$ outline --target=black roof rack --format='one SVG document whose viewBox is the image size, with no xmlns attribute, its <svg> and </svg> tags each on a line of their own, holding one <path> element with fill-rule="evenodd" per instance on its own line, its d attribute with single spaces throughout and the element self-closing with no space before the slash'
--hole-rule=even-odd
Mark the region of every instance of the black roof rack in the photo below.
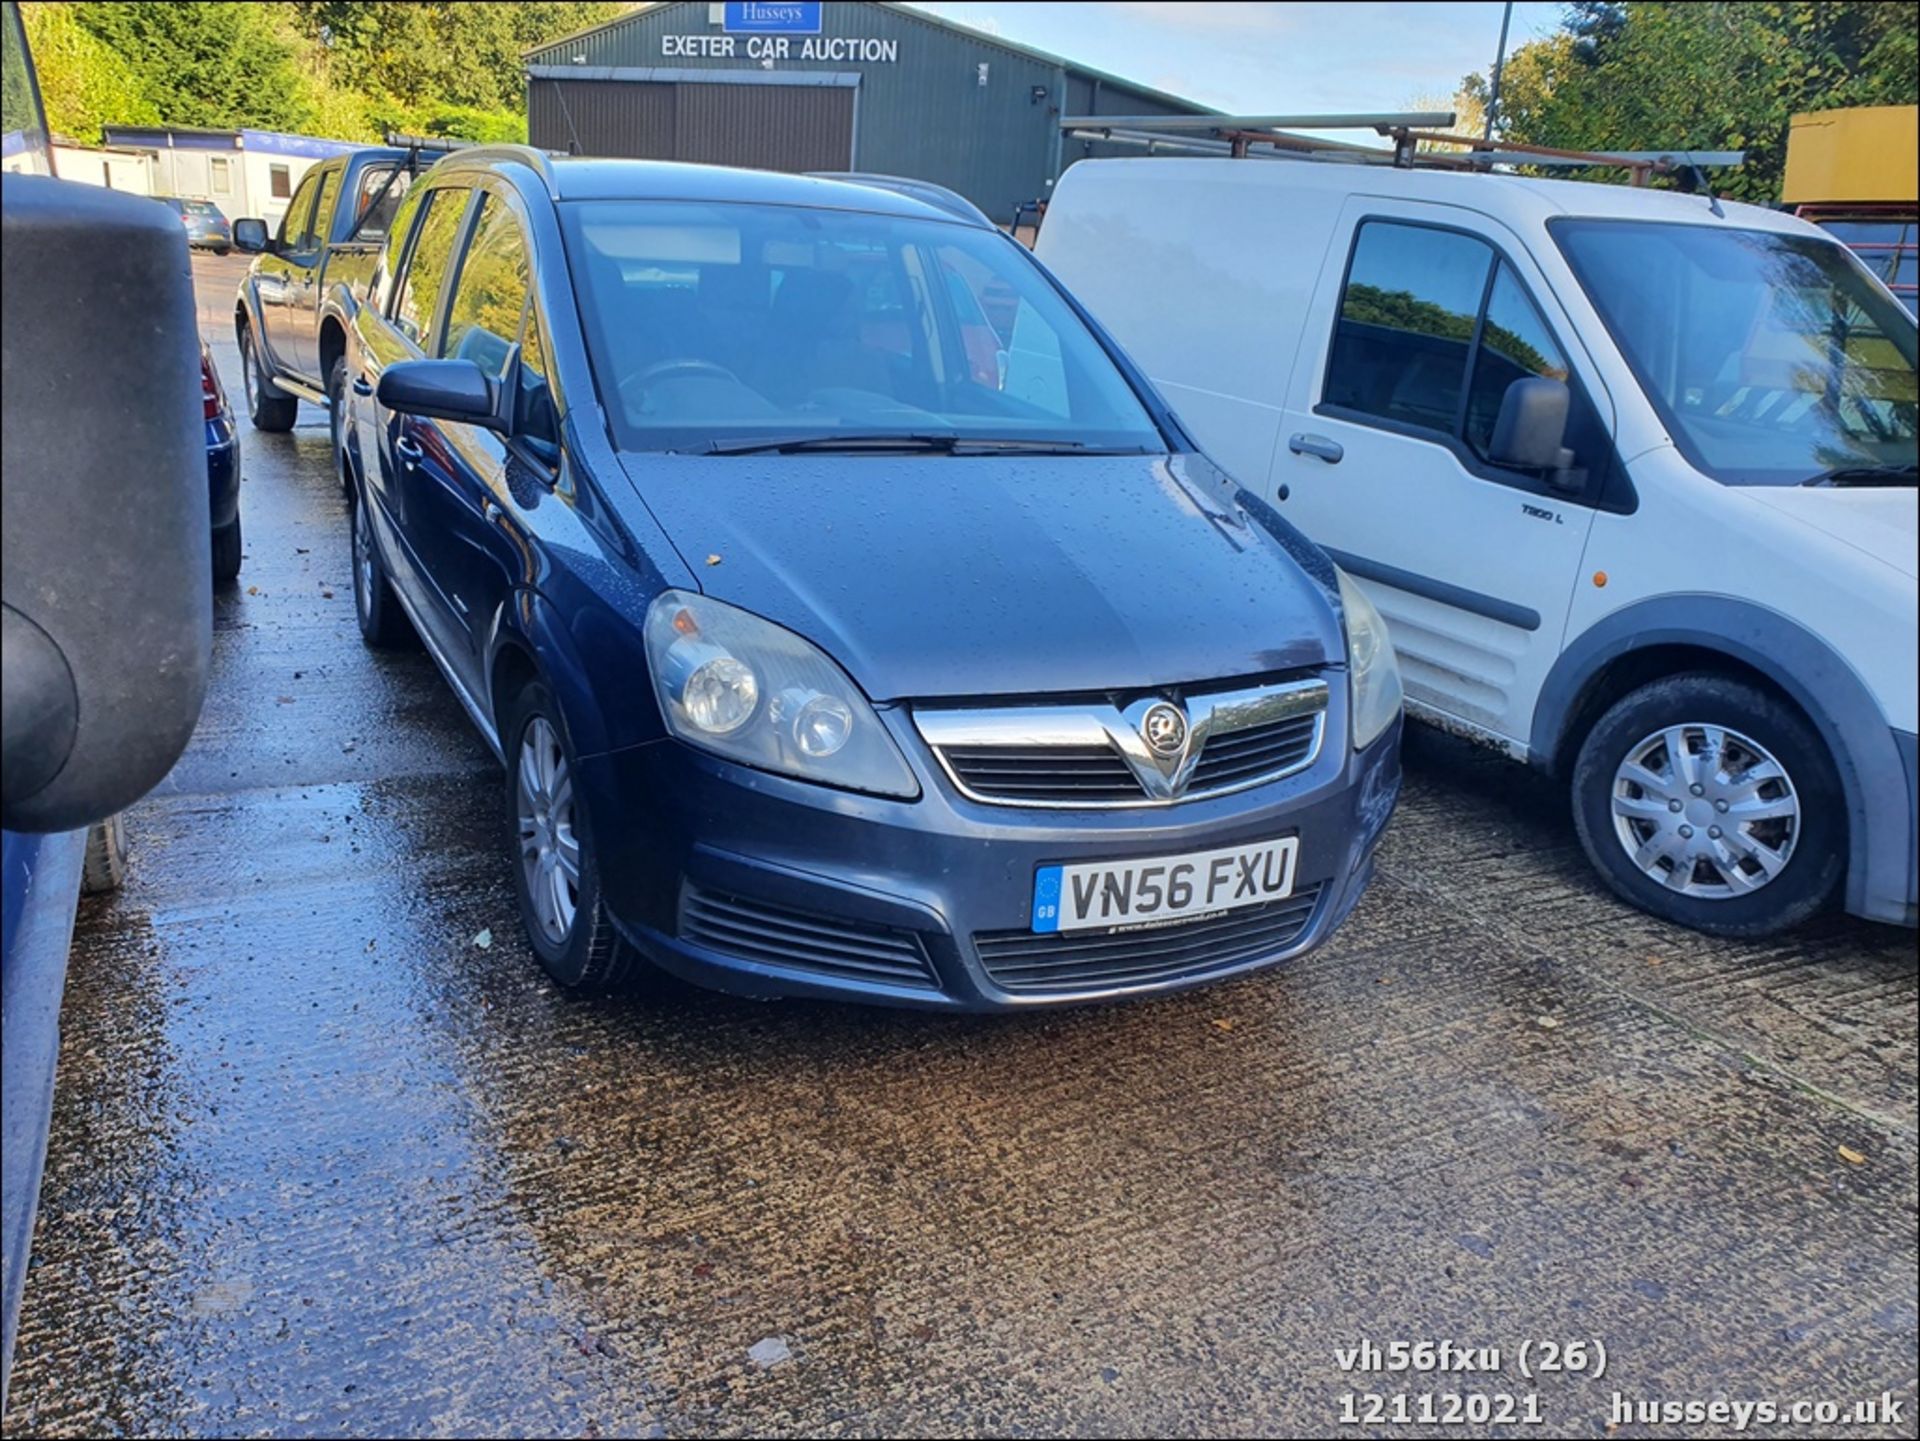
<svg viewBox="0 0 1920 1441">
<path fill-rule="evenodd" d="M 1148 153 L 1177 153 L 1259 158 L 1289 158 L 1485 172 L 1496 164 L 1516 164 L 1548 169 L 1605 167 L 1629 169 L 1637 186 L 1656 174 L 1687 174 L 1742 164 L 1744 151 L 1639 150 L 1635 151 L 1579 151 L 1450 133 L 1456 117 L 1451 111 L 1370 114 L 1262 116 L 1203 115 L 1067 116 L 1059 122 L 1068 137 L 1144 148 Z M 1298 130 L 1368 129 L 1393 143 L 1391 150 L 1294 133 Z M 1421 144 L 1448 148 L 1421 150 Z"/>
</svg>

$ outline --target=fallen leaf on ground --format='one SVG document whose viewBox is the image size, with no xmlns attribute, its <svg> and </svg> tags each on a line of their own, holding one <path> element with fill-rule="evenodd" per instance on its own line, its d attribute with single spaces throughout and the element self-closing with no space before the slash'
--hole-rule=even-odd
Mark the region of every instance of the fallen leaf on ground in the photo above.
<svg viewBox="0 0 1920 1441">
<path fill-rule="evenodd" d="M 1536 1020 L 1536 1025 L 1543 1029 L 1558 1029 L 1564 1024 L 1560 1019 L 1549 1016 L 1538 1016 Z"/>
<path fill-rule="evenodd" d="M 1851 1165 L 1857 1166 L 1864 1165 L 1867 1159 L 1865 1154 L 1845 1145 L 1839 1145 L 1837 1149 L 1837 1153 L 1841 1159 Z"/>
<path fill-rule="evenodd" d="M 1230 1018 L 1215 1018 L 1211 1023 L 1215 1028 L 1224 1032 L 1233 1030 L 1236 1022 Z"/>
</svg>

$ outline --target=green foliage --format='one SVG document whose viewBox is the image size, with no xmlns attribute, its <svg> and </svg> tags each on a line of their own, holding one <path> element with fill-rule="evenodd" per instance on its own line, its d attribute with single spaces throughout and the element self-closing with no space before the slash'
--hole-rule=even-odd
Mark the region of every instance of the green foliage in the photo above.
<svg viewBox="0 0 1920 1441">
<path fill-rule="evenodd" d="M 57 134 L 96 140 L 104 123 L 153 123 L 158 117 L 131 70 L 118 54 L 78 23 L 67 6 L 28 5 L 21 7 L 25 33 L 35 61 L 49 129 Z"/>
<path fill-rule="evenodd" d="M 154 4 L 132 3 L 84 3 L 72 5 L 73 19 L 129 67 L 142 94 L 165 123 L 209 127 L 259 126 L 278 129 L 299 129 L 311 114 L 296 65 L 297 44 L 276 7 L 222 0 Z"/>
<path fill-rule="evenodd" d="M 610 18 L 632 5 L 615 0 L 556 0 L 552 3 L 415 3 L 411 0 L 295 0 L 291 3 L 229 3 L 225 0 L 135 0 L 131 3 L 42 3 L 22 5 L 53 129 L 93 142 L 104 124 L 167 124 L 300 130 L 349 140 L 377 140 L 386 129 L 487 141 L 525 140 L 523 51 L 539 43 Z"/>
<path fill-rule="evenodd" d="M 1514 51 L 1504 74 L 1498 113 L 1501 133 L 1512 140 L 1573 149 L 1745 149 L 1749 157 L 1741 168 L 1716 177 L 1716 187 L 1731 197 L 1767 202 L 1779 197 L 1789 120 L 1794 113 L 1870 104 L 1914 104 L 1920 96 L 1916 51 L 1920 6 L 1859 0 L 1715 0 L 1710 3 L 1600 3 L 1570 4 L 1562 31 Z M 1466 80 L 1467 92 L 1484 100 L 1487 81 L 1478 74 Z"/>
</svg>

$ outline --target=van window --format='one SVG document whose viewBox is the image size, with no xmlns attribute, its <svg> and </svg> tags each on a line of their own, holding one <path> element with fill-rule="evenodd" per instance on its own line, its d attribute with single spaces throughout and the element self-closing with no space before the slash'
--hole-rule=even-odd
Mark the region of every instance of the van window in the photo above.
<svg viewBox="0 0 1920 1441">
<path fill-rule="evenodd" d="M 1514 381 L 1533 375 L 1567 383 L 1571 380 L 1568 365 L 1540 315 L 1509 266 L 1504 261 L 1500 263 L 1490 296 L 1480 346 L 1476 353 L 1470 382 L 1465 437 L 1478 456 L 1486 458 L 1499 409 L 1507 389 Z"/>
<path fill-rule="evenodd" d="M 443 357 L 474 360 L 491 379 L 505 378 L 510 353 L 520 334 L 529 286 L 529 259 L 521 230 L 511 210 L 494 195 L 483 195 L 480 215 L 460 268 L 441 347 Z"/>
<path fill-rule="evenodd" d="M 1324 396 L 1328 404 L 1415 426 L 1454 434 L 1466 379 L 1468 355 L 1494 257 L 1492 247 L 1470 236 L 1431 228 L 1368 220 L 1359 227 L 1343 295 Z"/>
<path fill-rule="evenodd" d="M 391 315 L 395 325 L 409 340 L 424 348 L 453 255 L 453 247 L 471 190 L 464 187 L 441 187 L 428 192 L 425 212 L 415 226 L 415 237 L 397 283 Z"/>
<path fill-rule="evenodd" d="M 1727 484 L 1799 485 L 1845 472 L 1877 472 L 1889 484 L 1913 485 L 1917 435 L 1916 334 L 1914 318 L 1875 285 L 1836 241 L 1812 235 L 1668 222 L 1557 219 L 1548 228 L 1679 449 L 1696 469 Z"/>
</svg>

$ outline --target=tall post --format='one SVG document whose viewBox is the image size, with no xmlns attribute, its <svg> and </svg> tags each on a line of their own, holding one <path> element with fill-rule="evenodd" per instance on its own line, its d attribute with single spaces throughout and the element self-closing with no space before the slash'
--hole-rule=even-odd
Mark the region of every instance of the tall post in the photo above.
<svg viewBox="0 0 1920 1441">
<path fill-rule="evenodd" d="M 1513 10 L 1512 0 L 1506 0 L 1503 10 L 1503 16 L 1497 52 L 1486 109 L 1483 139 L 1491 140 L 1500 96 L 1505 53 Z"/>
</svg>

